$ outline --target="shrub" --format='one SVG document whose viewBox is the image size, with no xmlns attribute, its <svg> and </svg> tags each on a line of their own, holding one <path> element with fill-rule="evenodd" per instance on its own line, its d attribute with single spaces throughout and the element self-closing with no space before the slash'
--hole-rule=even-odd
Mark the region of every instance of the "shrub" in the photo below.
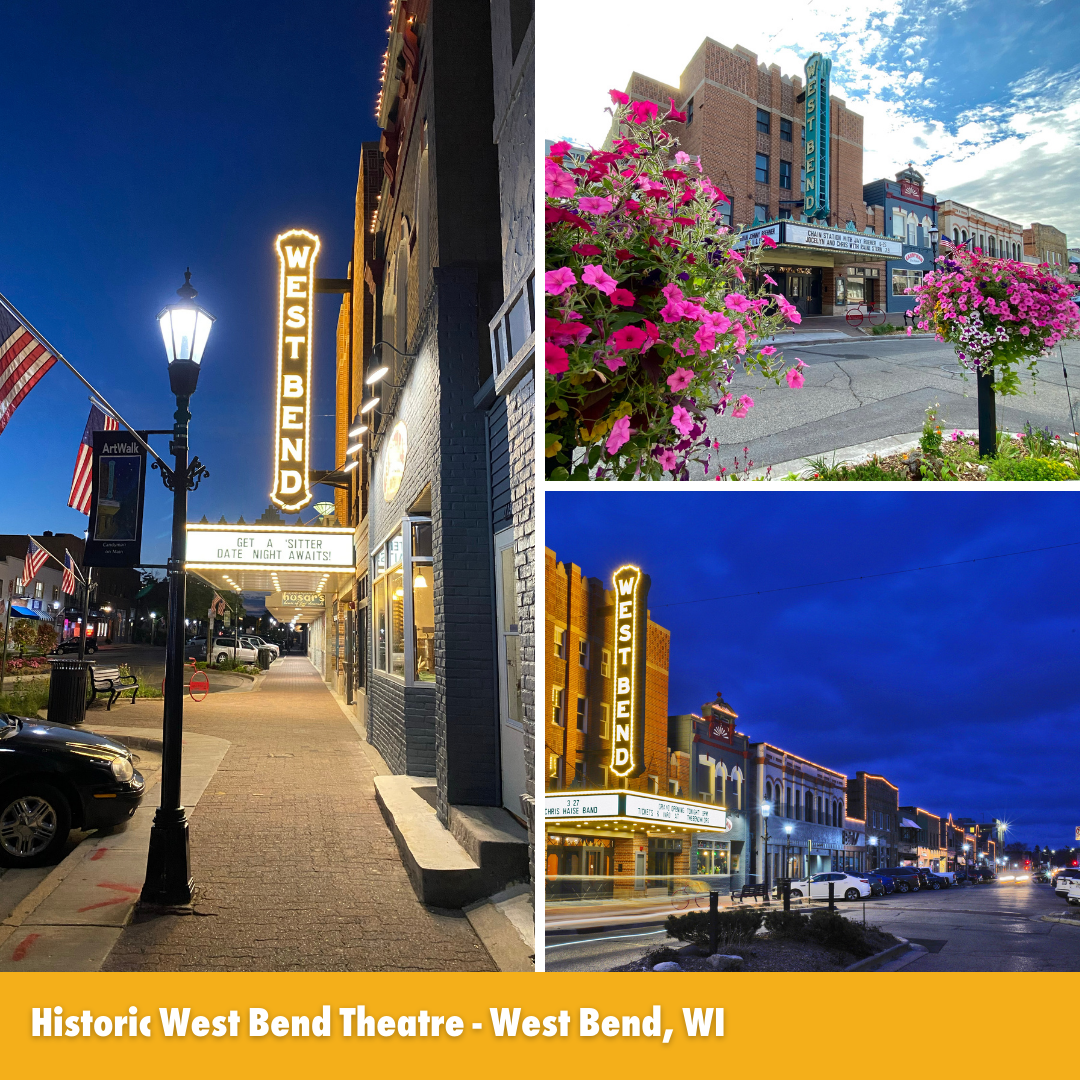
<svg viewBox="0 0 1080 1080">
<path fill-rule="evenodd" d="M 718 941 L 728 945 L 749 943 L 762 924 L 763 914 L 759 909 L 746 907 L 726 909 L 718 913 Z M 668 936 L 699 945 L 709 945 L 709 912 L 692 912 L 681 916 L 669 916 L 665 924 Z"/>
<path fill-rule="evenodd" d="M 1077 479 L 1077 472 L 1068 464 L 1045 457 L 1027 458 L 995 457 L 988 474 L 989 480 L 1028 481 L 1068 481 Z"/>
<path fill-rule="evenodd" d="M 874 461 L 855 465 L 842 465 L 834 467 L 828 467 L 818 475 L 810 478 L 821 481 L 902 481 L 906 478 L 900 473 L 884 469 L 878 462 Z"/>
<path fill-rule="evenodd" d="M 48 702 L 49 692 L 49 685 L 46 680 L 29 682 L 25 687 L 13 692 L 0 693 L 0 713 L 9 713 L 15 715 L 35 718 L 38 710 L 45 708 Z"/>
<path fill-rule="evenodd" d="M 826 910 L 816 910 L 807 919 L 809 938 L 825 947 L 850 954 L 859 959 L 872 955 L 875 949 L 867 940 L 862 926 L 846 918 L 839 913 Z"/>
<path fill-rule="evenodd" d="M 938 404 L 928 407 L 919 443 L 921 449 L 926 456 L 937 456 L 941 453 L 942 439 L 942 430 L 937 415 Z"/>
<path fill-rule="evenodd" d="M 764 917 L 764 925 L 769 934 L 774 937 L 795 940 L 806 940 L 808 932 L 808 918 L 798 911 L 786 911 L 779 909 L 767 913 Z"/>
</svg>

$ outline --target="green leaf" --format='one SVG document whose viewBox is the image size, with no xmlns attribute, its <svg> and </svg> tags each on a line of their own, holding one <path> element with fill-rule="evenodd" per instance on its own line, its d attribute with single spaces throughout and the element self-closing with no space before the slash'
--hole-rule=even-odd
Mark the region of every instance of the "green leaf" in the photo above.
<svg viewBox="0 0 1080 1080">
<path fill-rule="evenodd" d="M 558 467 L 551 472 L 549 479 L 555 481 L 567 480 L 570 478 L 567 469 L 563 467 Z"/>
</svg>

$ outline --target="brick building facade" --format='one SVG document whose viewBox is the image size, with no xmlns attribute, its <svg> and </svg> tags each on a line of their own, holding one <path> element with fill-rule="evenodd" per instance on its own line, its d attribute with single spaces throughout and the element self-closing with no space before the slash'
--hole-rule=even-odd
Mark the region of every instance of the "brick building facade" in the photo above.
<svg viewBox="0 0 1080 1080">
<path fill-rule="evenodd" d="M 885 300 L 874 293 L 889 259 L 902 259 L 902 246 L 888 239 L 884 206 L 866 205 L 863 189 L 863 116 L 849 109 L 842 98 L 830 96 L 830 211 L 826 222 L 807 222 L 802 207 L 804 185 L 804 86 L 800 75 L 783 75 L 778 65 L 759 64 L 756 54 L 738 45 L 732 49 L 706 37 L 692 57 L 675 87 L 634 71 L 625 89 L 633 99 L 653 101 L 666 110 L 672 100 L 686 116 L 685 123 L 668 122 L 667 128 L 685 152 L 701 159 L 703 170 L 730 200 L 727 224 L 734 228 L 789 221 L 792 227 L 774 226 L 770 235 L 778 247 L 762 254 L 762 260 L 782 291 L 803 315 L 842 314 L 849 308 L 845 286 L 848 277 L 861 279 L 860 289 L 872 303 Z"/>
<path fill-rule="evenodd" d="M 1024 253 L 1024 231 L 1022 225 L 963 204 L 953 199 L 941 200 L 938 206 L 938 222 L 941 240 L 960 244 L 972 241 L 969 246 L 982 251 L 992 257 L 1020 261 Z"/>
<path fill-rule="evenodd" d="M 898 789 L 883 777 L 858 771 L 855 777 L 847 779 L 847 795 L 848 811 L 850 815 L 865 822 L 867 869 L 872 870 L 881 867 L 897 865 L 899 846 L 899 818 Z"/>
<path fill-rule="evenodd" d="M 435 811 L 445 827 L 468 817 L 453 807 L 491 808 L 511 836 L 532 818 L 531 731 L 533 568 L 532 394 L 533 6 L 502 0 L 394 0 L 377 110 L 381 139 L 361 147 L 354 219 L 353 256 L 339 314 L 336 433 L 337 519 L 355 530 L 356 578 L 334 598 L 336 675 L 367 733 L 394 773 L 435 779 Z M 508 358 L 497 353 L 508 341 L 518 346 Z"/>
<path fill-rule="evenodd" d="M 1067 235 L 1053 226 L 1036 223 L 1023 230 L 1023 242 L 1025 255 L 1047 265 L 1058 275 L 1065 275 L 1068 271 L 1069 259 Z"/>
</svg>

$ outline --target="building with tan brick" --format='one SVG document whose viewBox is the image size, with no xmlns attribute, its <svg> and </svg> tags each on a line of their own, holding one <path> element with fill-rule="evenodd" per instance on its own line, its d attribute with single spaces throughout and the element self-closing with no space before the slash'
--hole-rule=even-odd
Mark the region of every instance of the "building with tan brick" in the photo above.
<svg viewBox="0 0 1080 1080">
<path fill-rule="evenodd" d="M 872 293 L 888 259 L 902 259 L 902 243 L 889 237 L 884 207 L 866 205 L 863 190 L 863 117 L 847 107 L 844 99 L 830 95 L 829 171 L 829 211 L 827 220 L 808 220 L 803 211 L 805 180 L 805 88 L 801 75 L 784 75 L 778 65 L 759 63 L 756 54 L 737 44 L 733 49 L 706 37 L 691 58 L 676 87 L 634 71 L 625 89 L 632 99 L 654 101 L 666 111 L 672 103 L 687 116 L 685 123 L 668 122 L 666 126 L 684 152 L 700 159 L 704 173 L 729 197 L 727 226 L 747 229 L 747 242 L 755 244 L 766 234 L 778 247 L 762 252 L 762 260 L 776 285 L 803 315 L 844 314 L 849 308 L 843 283 L 854 266 Z"/>
<path fill-rule="evenodd" d="M 941 241 L 951 241 L 956 244 L 965 244 L 991 257 L 1020 261 L 1024 253 L 1024 231 L 1022 225 L 951 199 L 944 199 L 938 203 L 938 224 Z"/>
<path fill-rule="evenodd" d="M 1033 223 L 1023 231 L 1024 254 L 1035 259 L 1041 264 L 1047 264 L 1055 274 L 1064 275 L 1068 270 L 1069 260 L 1068 243 L 1066 234 L 1053 226 L 1037 223 Z"/>
</svg>

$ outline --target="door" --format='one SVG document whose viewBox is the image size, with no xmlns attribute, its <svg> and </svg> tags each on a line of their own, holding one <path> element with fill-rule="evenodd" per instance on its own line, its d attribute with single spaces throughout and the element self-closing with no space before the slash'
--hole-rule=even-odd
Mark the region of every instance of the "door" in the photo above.
<svg viewBox="0 0 1080 1080">
<path fill-rule="evenodd" d="M 520 655 L 513 529 L 506 529 L 495 535 L 496 589 L 500 726 L 501 784 L 503 806 L 520 818 L 526 813 L 520 798 L 527 790 L 525 743 L 522 714 L 521 662 Z"/>
</svg>

